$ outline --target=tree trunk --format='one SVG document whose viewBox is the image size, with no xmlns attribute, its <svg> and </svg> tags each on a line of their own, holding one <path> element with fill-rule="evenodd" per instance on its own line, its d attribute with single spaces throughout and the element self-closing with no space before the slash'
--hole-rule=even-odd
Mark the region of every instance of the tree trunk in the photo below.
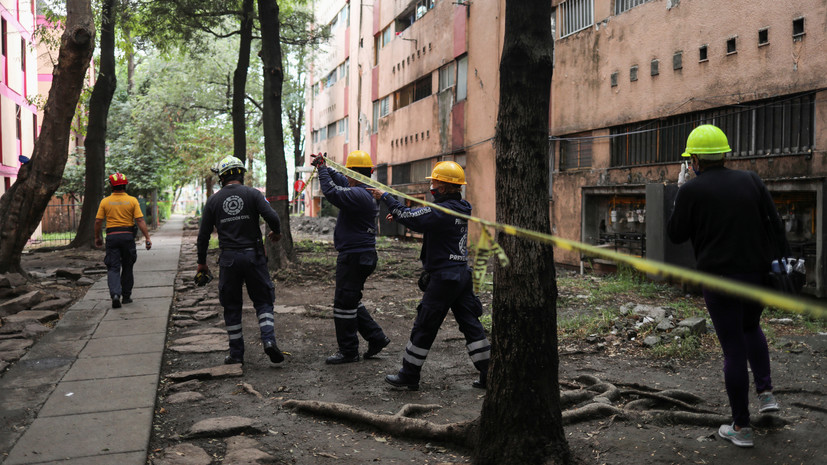
<svg viewBox="0 0 827 465">
<path fill-rule="evenodd" d="M 571 459 L 562 424 L 558 371 L 556 312 L 557 289 L 552 247 L 500 233 L 498 240 L 512 262 L 507 269 L 496 267 L 494 279 L 492 357 L 487 394 L 481 411 L 479 440 L 474 452 L 474 464 L 521 464 L 568 463 Z M 548 184 L 549 180 L 548 157 L 549 111 L 553 45 L 550 27 L 551 3 L 510 0 L 506 2 L 504 43 L 500 68 L 500 101 L 495 140 L 496 154 L 496 201 L 497 221 L 549 234 Z"/>
<path fill-rule="evenodd" d="M 282 225 L 282 240 L 277 243 L 267 242 L 270 270 L 284 268 L 293 256 L 293 242 L 290 230 L 287 179 L 287 169 L 284 151 L 283 129 L 281 120 L 283 71 L 281 47 L 279 36 L 279 8 L 276 0 L 258 0 L 262 42 L 262 56 L 264 81 L 263 88 L 263 125 L 266 165 L 267 169 L 266 196 L 280 217 Z"/>
<path fill-rule="evenodd" d="M 104 193 L 105 163 L 105 155 L 108 113 L 117 82 L 115 68 L 115 38 L 114 34 L 115 20 L 115 0 L 104 0 L 101 12 L 100 55 L 99 73 L 89 103 L 89 116 L 85 144 L 85 190 L 80 220 L 76 236 L 69 245 L 70 248 L 92 248 L 94 244 L 94 223 L 97 210 Z"/>
<path fill-rule="evenodd" d="M 89 0 L 67 0 L 66 5 L 67 16 L 65 30 L 61 38 L 58 61 L 53 73 L 52 85 L 44 110 L 44 116 L 40 134 L 35 144 L 31 160 L 21 167 L 16 181 L 0 199 L 0 216 L 3 220 L 0 226 L 0 273 L 11 271 L 22 272 L 20 263 L 22 251 L 27 241 L 40 222 L 48 202 L 59 186 L 67 159 L 71 124 L 94 48 L 95 27 Z"/>
<path fill-rule="evenodd" d="M 250 54 L 254 16 L 254 5 L 253 0 L 243 0 L 239 48 L 237 66 L 234 72 L 233 83 L 232 109 L 234 156 L 244 162 L 246 159 L 246 108 L 245 104 L 247 75 L 250 61 Z"/>
<path fill-rule="evenodd" d="M 127 69 L 127 94 L 132 96 L 134 85 L 135 64 L 134 49 L 132 43 L 131 28 L 127 25 L 122 28 L 124 35 L 124 40 L 130 45 L 126 47 Z"/>
</svg>

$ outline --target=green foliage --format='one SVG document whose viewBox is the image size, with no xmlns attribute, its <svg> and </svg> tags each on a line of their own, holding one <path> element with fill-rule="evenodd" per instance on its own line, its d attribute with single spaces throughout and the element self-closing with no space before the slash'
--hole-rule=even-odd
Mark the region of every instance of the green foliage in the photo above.
<svg viewBox="0 0 827 465">
<path fill-rule="evenodd" d="M 320 216 L 324 216 L 335 217 L 338 215 L 339 209 L 334 205 L 325 199 L 322 199 L 321 205 Z"/>
<path fill-rule="evenodd" d="M 485 314 L 480 317 L 480 322 L 481 322 L 486 333 L 490 334 L 492 330 L 493 322 L 492 315 L 490 314 Z"/>
<path fill-rule="evenodd" d="M 159 219 L 164 220 L 170 218 L 171 214 L 171 201 L 159 201 L 158 204 Z"/>
</svg>

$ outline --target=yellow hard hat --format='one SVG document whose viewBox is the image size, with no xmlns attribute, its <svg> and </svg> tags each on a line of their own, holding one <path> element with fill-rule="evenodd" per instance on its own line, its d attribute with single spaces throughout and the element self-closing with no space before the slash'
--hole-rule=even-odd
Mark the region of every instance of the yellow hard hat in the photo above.
<svg viewBox="0 0 827 465">
<path fill-rule="evenodd" d="M 705 124 L 697 127 L 689 134 L 685 150 L 681 157 L 688 157 L 695 155 L 704 160 L 718 160 L 723 159 L 725 153 L 732 152 L 726 136 L 721 129 L 713 125 Z"/>
<path fill-rule="evenodd" d="M 464 171 L 460 165 L 453 161 L 442 161 L 435 165 L 430 176 L 426 177 L 426 179 L 433 179 L 453 184 L 465 185 L 466 184 Z"/>
<path fill-rule="evenodd" d="M 374 168 L 370 155 L 366 152 L 361 150 L 357 150 L 349 153 L 346 162 L 346 168 Z"/>
</svg>

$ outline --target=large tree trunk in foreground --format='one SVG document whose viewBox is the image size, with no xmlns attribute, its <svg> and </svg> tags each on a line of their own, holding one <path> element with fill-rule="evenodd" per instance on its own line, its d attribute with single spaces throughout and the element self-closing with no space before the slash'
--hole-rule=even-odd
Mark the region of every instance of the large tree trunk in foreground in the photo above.
<svg viewBox="0 0 827 465">
<path fill-rule="evenodd" d="M 262 49 L 261 56 L 263 64 L 264 83 L 263 88 L 263 120 L 265 144 L 265 156 L 267 171 L 266 196 L 280 217 L 282 225 L 282 240 L 277 243 L 266 241 L 270 270 L 284 268 L 293 257 L 293 242 L 290 230 L 287 179 L 287 168 L 284 153 L 283 129 L 281 120 L 283 71 L 281 47 L 279 36 L 279 8 L 276 0 L 258 0 L 262 40 Z"/>
<path fill-rule="evenodd" d="M 94 50 L 95 27 L 89 0 L 66 0 L 67 15 L 65 31 L 62 35 L 57 65 L 54 70 L 52 86 L 44 110 L 44 116 L 40 134 L 35 144 L 30 162 L 21 167 L 16 181 L 0 200 L 0 216 L 3 220 L 0 226 L 0 272 L 22 271 L 20 263 L 22 251 L 27 241 L 38 225 L 50 199 L 59 186 L 68 156 L 70 129 L 87 70 Z"/>
<path fill-rule="evenodd" d="M 85 145 L 86 160 L 85 165 L 85 190 L 81 215 L 76 236 L 68 246 L 74 248 L 92 248 L 94 244 L 94 223 L 97 210 L 104 193 L 106 134 L 108 114 L 117 83 L 115 68 L 115 37 L 114 33 L 115 21 L 115 0 L 105 0 L 102 5 L 100 43 L 101 52 L 99 73 L 89 103 L 89 117 Z"/>
<path fill-rule="evenodd" d="M 557 289 L 552 247 L 500 233 L 498 239 L 511 262 L 507 269 L 497 267 L 494 278 L 492 361 L 488 381 L 488 390 L 481 412 L 479 441 L 474 453 L 474 464 L 521 465 L 570 462 L 570 453 L 562 426 L 558 372 L 556 313 Z M 548 234 L 550 230 L 547 196 L 549 181 L 548 154 L 549 112 L 553 41 L 550 28 L 551 2 L 508 0 L 506 4 L 504 44 L 500 68 L 500 99 L 496 136 L 496 201 L 497 221 Z"/>
<path fill-rule="evenodd" d="M 246 108 L 245 104 L 246 92 L 246 85 L 250 60 L 250 54 L 252 38 L 254 15 L 254 5 L 253 0 L 243 0 L 239 48 L 237 66 L 234 72 L 233 83 L 232 110 L 234 156 L 245 162 L 247 157 L 246 148 Z"/>
</svg>

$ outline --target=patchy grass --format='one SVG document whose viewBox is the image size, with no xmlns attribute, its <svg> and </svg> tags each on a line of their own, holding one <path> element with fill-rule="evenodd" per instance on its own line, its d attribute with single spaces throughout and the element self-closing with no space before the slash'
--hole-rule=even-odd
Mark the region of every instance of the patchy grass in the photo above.
<svg viewBox="0 0 827 465">
<path fill-rule="evenodd" d="M 480 322 L 481 322 L 486 333 L 489 334 L 491 333 L 492 327 L 493 322 L 491 314 L 485 314 L 480 317 Z"/>
<path fill-rule="evenodd" d="M 671 338 L 667 335 L 664 342 L 653 347 L 649 352 L 653 357 L 659 358 L 695 359 L 701 357 L 708 353 L 709 345 L 714 346 L 714 342 L 707 339 L 711 337 L 713 340 L 715 335 L 705 335 L 701 337 L 691 335 L 684 338 Z"/>
</svg>

